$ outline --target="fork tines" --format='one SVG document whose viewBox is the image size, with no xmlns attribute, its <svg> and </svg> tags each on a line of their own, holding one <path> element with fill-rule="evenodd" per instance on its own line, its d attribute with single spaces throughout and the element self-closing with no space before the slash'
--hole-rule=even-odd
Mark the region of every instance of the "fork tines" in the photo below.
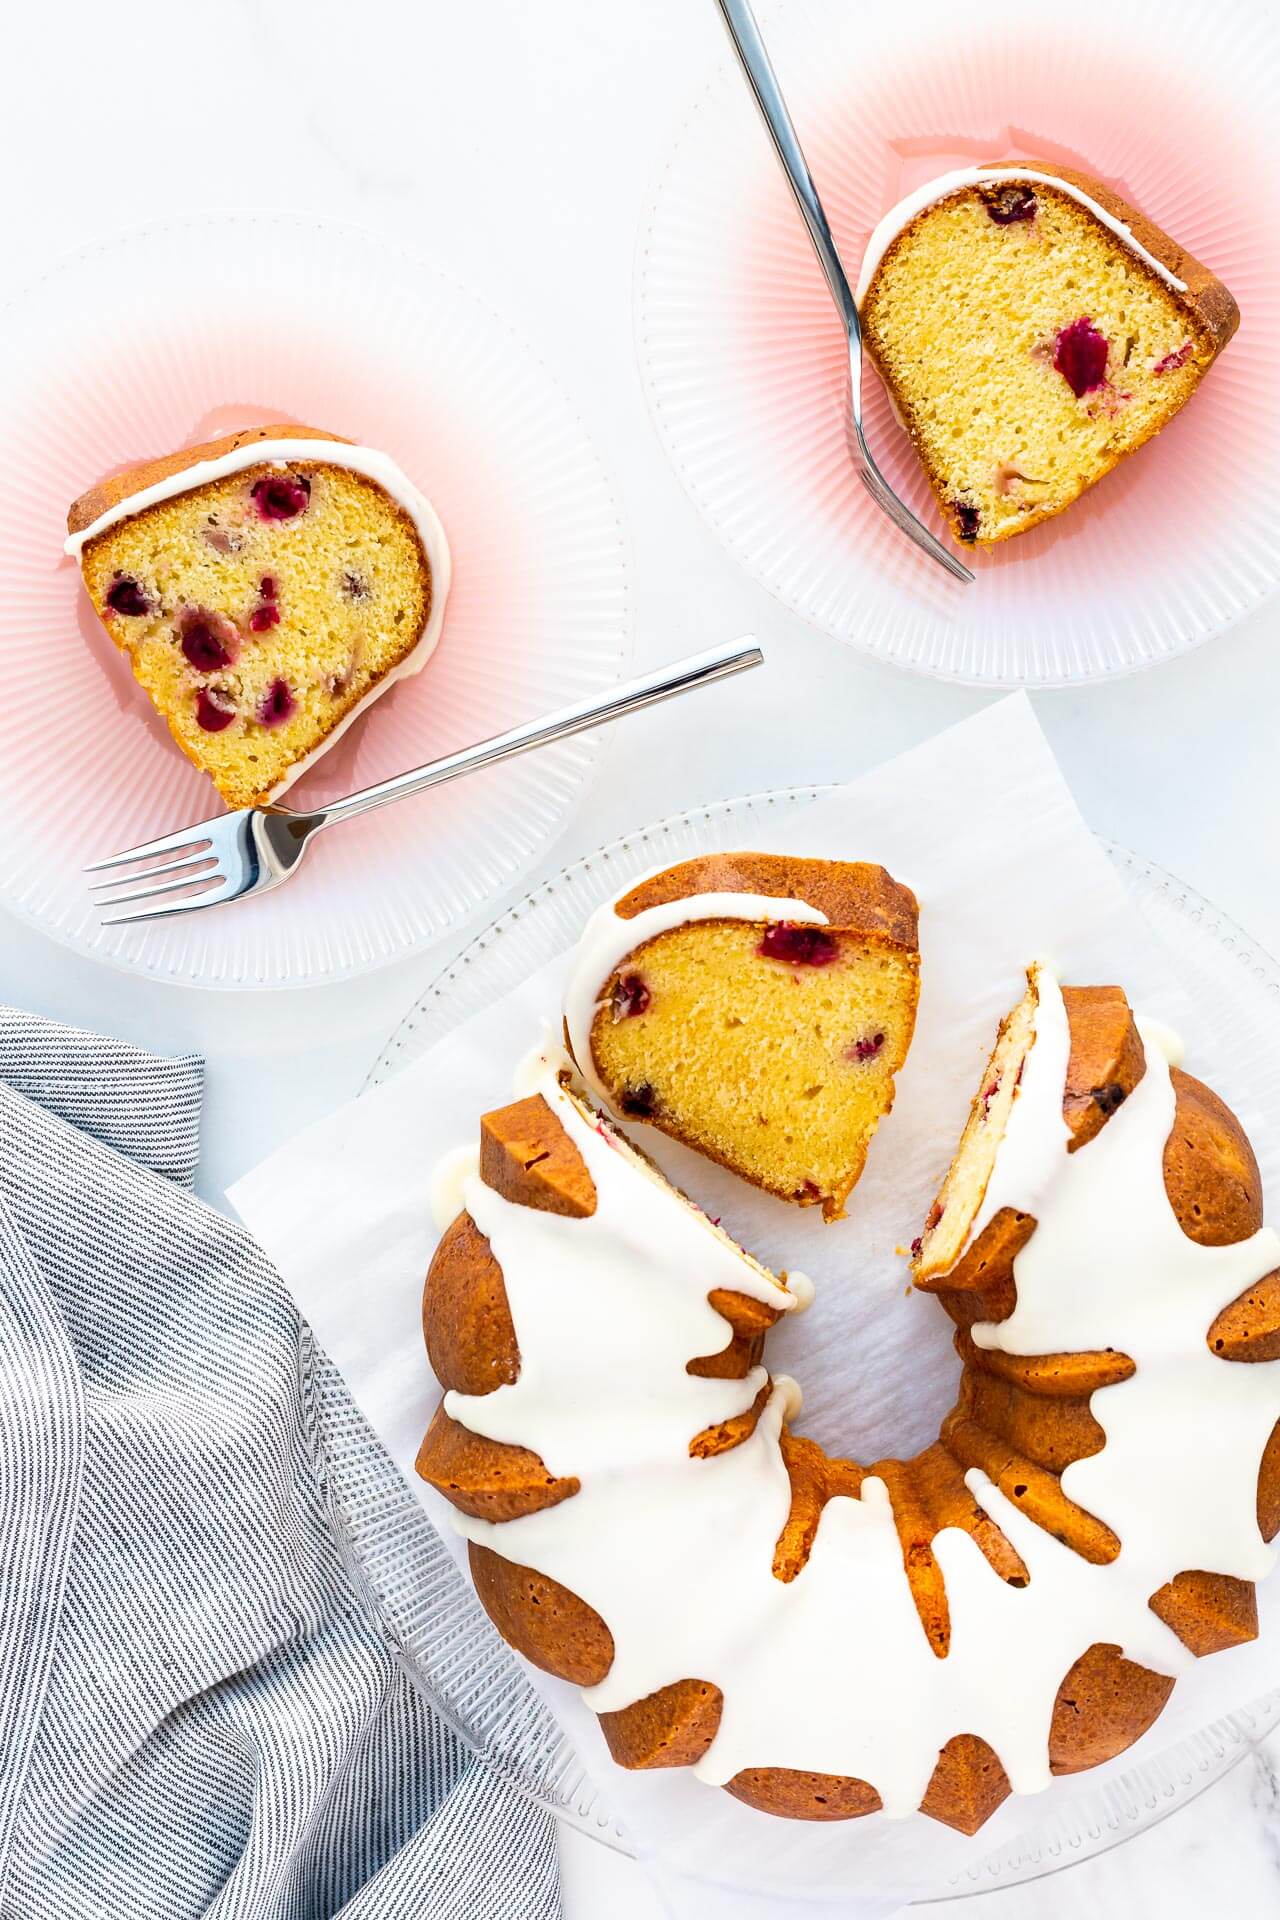
<svg viewBox="0 0 1280 1920">
<path fill-rule="evenodd" d="M 89 881 L 105 927 L 125 924 L 184 909 L 205 898 L 211 886 L 223 881 L 210 833 L 197 824 L 86 865 L 85 873 L 100 876 Z M 111 909 L 150 902 L 166 895 L 180 895 L 178 899 L 116 915 Z M 140 862 L 155 862 L 142 867 Z"/>
</svg>

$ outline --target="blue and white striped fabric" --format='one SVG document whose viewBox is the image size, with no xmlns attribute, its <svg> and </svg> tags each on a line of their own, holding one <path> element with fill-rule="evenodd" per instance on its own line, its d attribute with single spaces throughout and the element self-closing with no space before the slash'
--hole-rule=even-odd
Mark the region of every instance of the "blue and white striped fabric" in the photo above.
<svg viewBox="0 0 1280 1920">
<path fill-rule="evenodd" d="M 243 1231 L 192 1197 L 203 1073 L 197 1059 L 166 1060 L 5 1009 L 0 1012 L 0 1912 L 6 1920 L 325 1920 L 554 1920 L 560 1903 L 552 1822 L 462 1743 L 406 1677 L 348 1581 L 328 1522 L 304 1430 L 298 1316 L 276 1274 Z"/>
</svg>

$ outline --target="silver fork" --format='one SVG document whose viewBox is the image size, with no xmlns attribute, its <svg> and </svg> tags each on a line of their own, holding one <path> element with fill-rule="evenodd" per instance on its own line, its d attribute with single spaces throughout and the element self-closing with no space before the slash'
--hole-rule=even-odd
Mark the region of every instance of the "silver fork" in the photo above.
<svg viewBox="0 0 1280 1920">
<path fill-rule="evenodd" d="M 245 808 L 186 828 L 89 865 L 85 872 L 110 876 L 90 883 L 92 888 L 129 888 L 95 902 L 101 911 L 129 904 L 134 910 L 104 918 L 104 926 L 125 925 L 207 908 L 278 887 L 296 871 L 311 841 L 321 830 L 447 781 L 760 665 L 764 655 L 752 641 L 741 640 L 721 645 L 627 682 L 606 696 L 588 699 L 316 809 L 302 812 L 275 805 Z M 112 872 L 145 860 L 158 861 L 144 871 Z"/>
<path fill-rule="evenodd" d="M 732 42 L 806 226 L 846 333 L 848 376 L 845 422 L 851 460 L 874 500 L 902 532 L 957 579 L 971 583 L 975 575 L 930 532 L 892 490 L 877 465 L 866 441 L 862 420 L 862 330 L 857 307 L 814 182 L 748 0 L 717 0 Z"/>
</svg>

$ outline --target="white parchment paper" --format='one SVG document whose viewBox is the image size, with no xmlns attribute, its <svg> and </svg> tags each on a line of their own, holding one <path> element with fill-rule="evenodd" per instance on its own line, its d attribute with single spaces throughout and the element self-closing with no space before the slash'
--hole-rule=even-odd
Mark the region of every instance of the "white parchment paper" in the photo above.
<svg viewBox="0 0 1280 1920">
<path fill-rule="evenodd" d="M 769 1199 L 643 1127 L 636 1135 L 674 1177 L 768 1263 L 804 1269 L 818 1284 L 813 1310 L 770 1336 L 769 1364 L 800 1379 L 806 1404 L 797 1425 L 832 1449 L 865 1459 L 913 1452 L 934 1438 L 958 1376 L 949 1322 L 933 1300 L 910 1292 L 903 1256 L 946 1167 L 1000 1016 L 1020 994 L 1028 960 L 1045 955 L 1068 982 L 1122 982 L 1132 1003 L 1183 1031 L 1189 1064 L 1258 1121 L 1246 1086 L 1214 1076 L 1215 1009 L 1190 1005 L 1176 979 L 1176 960 L 1154 941 L 1078 812 L 1024 696 L 1011 697 L 752 839 L 758 849 L 880 862 L 915 889 L 921 906 L 922 994 L 914 1047 L 843 1223 Z M 440 1392 L 428 1369 L 420 1332 L 421 1283 L 437 1237 L 427 1206 L 427 1178 L 441 1154 L 474 1136 L 478 1114 L 511 1098 L 511 1071 L 558 1009 L 567 955 L 458 1029 L 398 1077 L 310 1127 L 237 1183 L 231 1200 L 271 1258 L 383 1444 L 454 1546 L 448 1508 L 415 1478 L 412 1461 Z M 798 1912 L 830 1905 L 886 1910 L 912 1891 L 939 1888 L 958 1866 L 1005 1843 L 1082 1785 L 1061 1781 L 1040 1797 L 1011 1799 L 972 1841 L 920 1817 L 814 1826 L 761 1816 L 683 1773 L 631 1774 L 616 1768 L 576 1690 L 529 1669 L 679 1912 Z M 1183 1679 L 1155 1729 L 1109 1769 L 1119 1771 L 1280 1683 L 1280 1627 L 1276 1580 L 1264 1592 L 1259 1642 L 1206 1660 Z M 992 1687 L 1019 1684 L 1013 1672 L 991 1674 Z"/>
</svg>

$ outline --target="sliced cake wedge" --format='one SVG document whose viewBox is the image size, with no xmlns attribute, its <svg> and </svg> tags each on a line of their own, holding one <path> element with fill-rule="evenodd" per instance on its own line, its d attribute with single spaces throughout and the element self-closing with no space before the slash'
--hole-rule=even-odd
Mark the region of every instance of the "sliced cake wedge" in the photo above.
<svg viewBox="0 0 1280 1920">
<path fill-rule="evenodd" d="M 914 1026 L 920 972 L 915 896 L 879 865 L 740 853 L 699 857 L 652 876 L 597 912 L 583 934 L 566 1002 L 567 1044 L 584 1076 L 619 1114 L 657 1127 L 767 1191 L 799 1205 L 820 1205 L 827 1219 L 840 1218 L 880 1120 L 893 1103 L 895 1076 L 905 1061 Z"/>
<path fill-rule="evenodd" d="M 279 794 L 396 680 L 423 667 L 439 640 L 450 579 L 450 556 L 443 529 L 431 505 L 389 457 L 307 426 L 255 428 L 167 456 L 98 483 L 72 505 L 66 550 L 78 559 L 93 608 L 180 747 L 234 808 Z"/>
<path fill-rule="evenodd" d="M 1228 289 L 1203 265 L 1100 180 L 1037 161 L 953 172 L 919 189 L 887 214 L 868 244 L 857 293 L 866 343 L 957 540 L 988 545 L 1021 533 L 1059 512 L 1173 419 L 1237 328 L 1240 313 Z"/>
</svg>

